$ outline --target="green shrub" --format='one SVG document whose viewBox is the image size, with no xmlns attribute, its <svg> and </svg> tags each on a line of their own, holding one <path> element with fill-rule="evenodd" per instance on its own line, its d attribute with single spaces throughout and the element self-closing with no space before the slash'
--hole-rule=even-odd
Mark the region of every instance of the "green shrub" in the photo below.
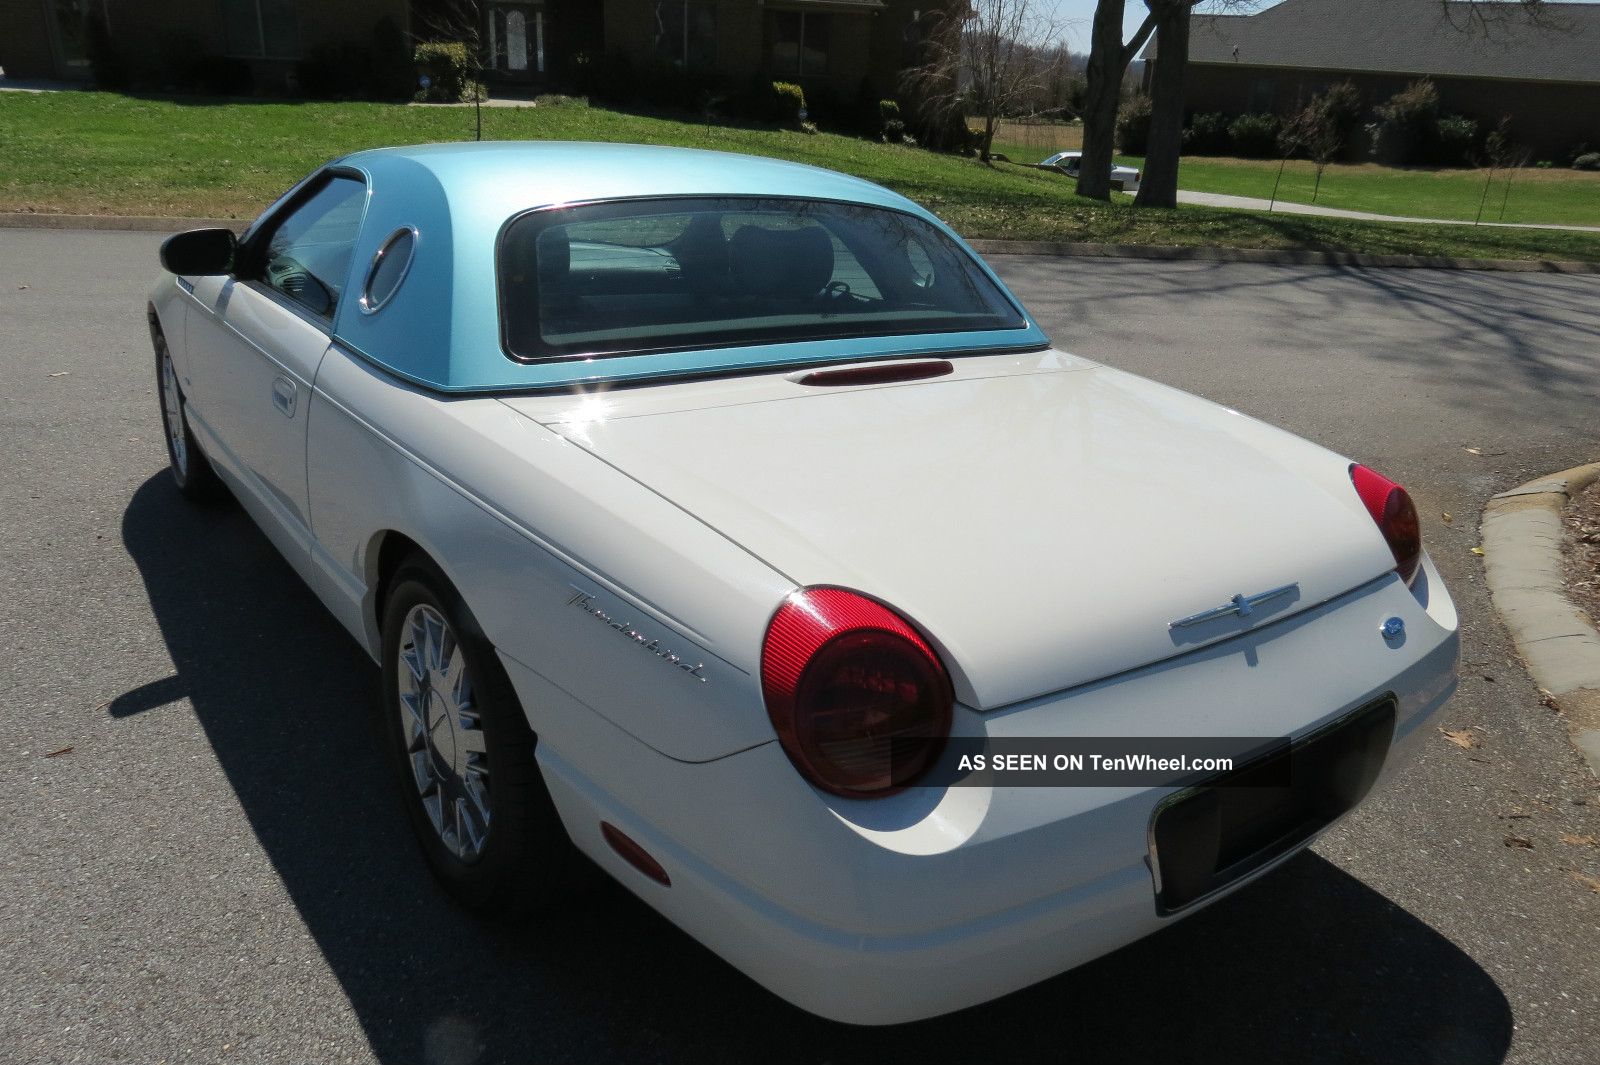
<svg viewBox="0 0 1600 1065">
<path fill-rule="evenodd" d="M 773 120 L 786 124 L 802 122 L 802 115 L 807 109 L 805 91 L 797 84 L 786 82 L 772 82 L 771 87 L 773 102 Z"/>
<path fill-rule="evenodd" d="M 1238 116 L 1229 124 L 1228 133 L 1234 155 L 1247 158 L 1272 158 L 1278 155 L 1278 136 L 1281 122 L 1275 115 L 1258 113 Z"/>
<path fill-rule="evenodd" d="M 1183 150 L 1186 154 L 1205 156 L 1218 156 L 1228 154 L 1231 144 L 1229 133 L 1230 120 L 1226 115 L 1219 113 L 1203 113 L 1192 116 L 1189 127 L 1183 131 Z"/>
<path fill-rule="evenodd" d="M 1583 171 L 1600 171 L 1600 152 L 1590 152 L 1577 156 L 1572 163 L 1572 169 Z"/>
<path fill-rule="evenodd" d="M 879 139 L 886 143 L 896 144 L 904 142 L 907 136 L 907 128 L 898 101 L 891 99 L 882 99 L 877 102 L 877 130 Z"/>
<path fill-rule="evenodd" d="M 1439 100 L 1436 88 L 1430 80 L 1422 79 L 1412 83 L 1376 108 L 1377 121 L 1368 127 L 1372 154 L 1385 163 L 1405 164 L 1425 161 L 1434 152 L 1438 133 L 1438 116 Z"/>
<path fill-rule="evenodd" d="M 1352 136 L 1360 125 L 1365 109 L 1363 98 L 1358 88 L 1351 81 L 1343 81 L 1332 86 L 1315 99 L 1333 126 L 1339 140 L 1342 144 L 1349 145 Z"/>
<path fill-rule="evenodd" d="M 1436 124 L 1429 161 L 1446 166 L 1463 166 L 1471 163 L 1478 140 L 1478 124 L 1475 120 L 1459 115 L 1440 116 Z"/>
<path fill-rule="evenodd" d="M 419 88 L 413 98 L 419 102 L 452 103 L 472 101 L 477 93 L 487 95 L 483 86 L 472 79 L 472 65 L 470 53 L 466 44 L 460 41 L 425 41 L 416 45 L 413 58 L 418 74 L 429 76 L 431 83 L 426 89 Z"/>
<path fill-rule="evenodd" d="M 1118 114 L 1115 127 L 1116 141 L 1122 153 L 1141 156 L 1147 153 L 1152 108 L 1150 97 L 1141 94 L 1133 97 L 1124 103 Z"/>
<path fill-rule="evenodd" d="M 537 95 L 533 101 L 536 107 L 589 107 L 589 101 L 587 97 L 549 93 Z"/>
</svg>

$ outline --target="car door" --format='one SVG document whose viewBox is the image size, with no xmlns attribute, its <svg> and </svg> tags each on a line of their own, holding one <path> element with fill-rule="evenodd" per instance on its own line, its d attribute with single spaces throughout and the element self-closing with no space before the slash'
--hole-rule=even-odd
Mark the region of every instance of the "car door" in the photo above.
<svg viewBox="0 0 1600 1065">
<path fill-rule="evenodd" d="M 332 170 L 309 182 L 240 247 L 232 277 L 195 279 L 193 294 L 199 304 L 188 326 L 196 393 L 213 450 L 247 507 L 297 570 L 309 572 L 310 529 L 305 459 L 307 417 L 312 381 L 330 340 L 335 315 L 345 287 L 366 198 L 365 183 L 355 175 Z"/>
</svg>

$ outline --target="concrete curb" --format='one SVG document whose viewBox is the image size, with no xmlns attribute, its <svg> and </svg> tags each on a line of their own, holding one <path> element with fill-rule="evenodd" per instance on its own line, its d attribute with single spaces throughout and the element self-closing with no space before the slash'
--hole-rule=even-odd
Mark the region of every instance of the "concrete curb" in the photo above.
<svg viewBox="0 0 1600 1065">
<path fill-rule="evenodd" d="M 230 228 L 241 232 L 249 223 L 249 219 L 221 219 L 144 216 L 114 216 L 35 213 L 0 213 L 0 229 L 121 231 L 172 233 L 194 228 Z"/>
<path fill-rule="evenodd" d="M 1600 274 L 1600 263 L 1541 260 L 1503 260 L 1302 250 L 1158 246 L 973 239 L 967 243 L 981 254 L 1090 258 L 1334 266 L 1365 268 L 1405 268 L 1577 274 Z M 36 213 L 0 213 L 0 228 L 55 230 L 123 231 L 171 233 L 187 229 L 219 227 L 242 231 L 251 220 L 137 216 L 83 215 Z"/>
<path fill-rule="evenodd" d="M 1119 258 L 1152 260 L 1340 266 L 1363 268 L 1395 268 L 1584 274 L 1600 273 L 1600 263 L 1541 260 L 1508 260 L 1386 254 L 1371 254 L 1336 251 L 1127 245 L 1033 241 L 1009 241 L 974 239 L 966 242 L 979 253 L 1058 257 Z"/>
<path fill-rule="evenodd" d="M 1493 497 L 1485 508 L 1481 536 L 1486 565 L 1486 581 L 1495 604 L 1536 684 L 1549 694 L 1566 721 L 1574 743 L 1587 760 L 1592 773 L 1600 778 L 1600 633 L 1565 596 L 1561 552 L 1564 535 L 1562 516 L 1569 499 L 1600 477 L 1600 462 L 1544 477 Z"/>
</svg>

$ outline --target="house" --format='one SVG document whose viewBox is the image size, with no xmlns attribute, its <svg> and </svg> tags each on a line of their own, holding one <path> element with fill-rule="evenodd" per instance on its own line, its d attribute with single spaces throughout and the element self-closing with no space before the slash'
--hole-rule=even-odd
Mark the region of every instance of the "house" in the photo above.
<svg viewBox="0 0 1600 1065">
<path fill-rule="evenodd" d="M 854 99 L 865 90 L 877 96 L 894 95 L 897 79 L 920 38 L 919 23 L 945 0 L 605 0 L 604 44 L 608 53 L 626 57 L 635 68 L 657 63 L 689 71 L 714 71 L 734 85 L 757 77 L 799 83 L 813 96 L 823 94 Z"/>
<path fill-rule="evenodd" d="M 342 0 L 338 5 L 298 3 L 293 0 L 208 0 L 185 4 L 143 0 L 0 0 L 0 66 L 11 79 L 90 80 L 96 21 L 100 23 L 121 64 L 133 79 L 157 88 L 175 81 L 191 64 L 231 59 L 264 90 L 291 89 L 294 64 L 320 46 L 355 41 L 370 45 L 376 24 L 387 16 L 401 33 L 406 19 L 406 0 Z"/>
<path fill-rule="evenodd" d="M 1514 138 L 1534 151 L 1535 158 L 1564 158 L 1580 142 L 1600 147 L 1600 3 L 1546 4 L 1549 25 L 1536 25 L 1517 4 L 1442 4 L 1439 0 L 1286 0 L 1251 15 L 1192 15 L 1184 107 L 1191 113 L 1294 112 L 1311 96 L 1342 80 L 1354 83 L 1369 105 L 1381 103 L 1416 79 L 1428 76 L 1438 89 L 1442 112 L 1469 115 L 1487 129 L 1509 114 Z"/>
<path fill-rule="evenodd" d="M 489 81 L 510 85 L 562 82 L 575 56 L 610 57 L 631 70 L 668 69 L 742 84 L 755 77 L 793 81 L 840 98 L 854 98 L 863 91 L 890 95 L 919 38 L 920 21 L 944 0 L 339 0 L 198 0 L 184 4 L 163 0 L 0 0 L 0 66 L 11 79 L 89 80 L 95 46 L 90 27 L 99 21 L 131 84 L 154 88 L 193 87 L 193 69 L 230 72 L 246 91 L 291 95 L 303 90 L 304 64 L 315 57 L 333 63 L 360 50 L 432 36 L 464 14 L 474 23 Z"/>
</svg>

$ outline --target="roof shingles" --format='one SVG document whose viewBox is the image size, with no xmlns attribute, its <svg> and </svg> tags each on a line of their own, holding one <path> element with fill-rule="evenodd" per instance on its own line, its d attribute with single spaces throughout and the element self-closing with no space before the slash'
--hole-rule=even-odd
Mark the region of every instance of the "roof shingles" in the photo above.
<svg viewBox="0 0 1600 1065">
<path fill-rule="evenodd" d="M 1600 3 L 1566 3 L 1546 5 L 1552 26 L 1534 25 L 1512 5 L 1486 29 L 1470 30 L 1467 3 L 1440 4 L 1439 0 L 1286 0 L 1252 15 L 1193 15 L 1189 56 L 1192 63 L 1371 72 L 1600 84 Z M 1154 43 L 1145 58 L 1155 58 Z"/>
</svg>

